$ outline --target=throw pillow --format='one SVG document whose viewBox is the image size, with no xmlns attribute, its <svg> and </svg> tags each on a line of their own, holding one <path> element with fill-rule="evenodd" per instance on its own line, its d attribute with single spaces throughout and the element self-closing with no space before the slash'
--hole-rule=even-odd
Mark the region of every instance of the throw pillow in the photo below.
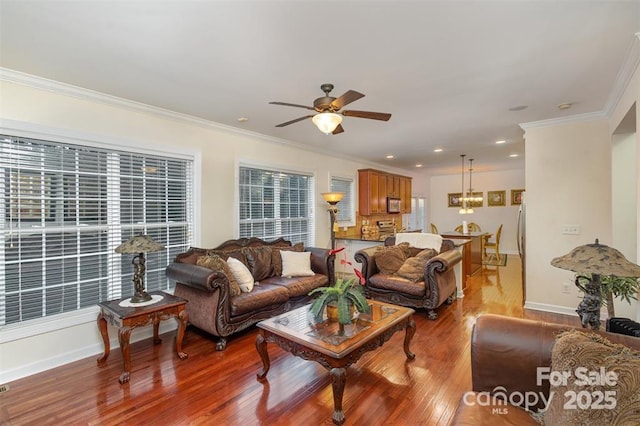
<svg viewBox="0 0 640 426">
<path fill-rule="evenodd" d="M 265 246 L 261 246 L 259 247 L 251 247 L 243 248 L 241 252 L 245 255 L 246 263 L 255 281 L 259 281 L 272 276 L 272 251 L 271 247 Z"/>
<path fill-rule="evenodd" d="M 237 281 L 242 292 L 251 292 L 254 286 L 254 279 L 249 270 L 242 262 L 233 257 L 229 257 L 227 260 L 228 265 Z"/>
<path fill-rule="evenodd" d="M 283 251 L 287 251 L 304 252 L 304 243 L 297 243 L 292 246 L 279 246 L 271 247 L 272 251 L 272 259 L 273 276 L 282 276 L 282 258 L 280 252 Z"/>
<path fill-rule="evenodd" d="M 544 415 L 545 424 L 557 425 L 603 425 L 607 424 L 632 425 L 640 425 L 640 353 L 622 345 L 612 343 L 598 334 L 573 330 L 559 334 L 552 351 L 551 372 L 568 375 L 567 380 L 551 381 L 550 390 L 553 396 L 549 407 Z"/>
<path fill-rule="evenodd" d="M 395 273 L 402 265 L 406 259 L 406 254 L 402 247 L 398 246 L 381 246 L 376 250 L 374 258 L 375 263 L 380 273 L 389 275 Z"/>
<path fill-rule="evenodd" d="M 226 261 L 219 256 L 215 255 L 207 255 L 203 256 L 200 256 L 195 263 L 199 266 L 205 267 L 214 270 L 219 270 L 223 271 L 227 278 L 229 282 L 230 286 L 230 292 L 231 296 L 236 296 L 241 294 L 241 289 L 230 268 Z"/>
<path fill-rule="evenodd" d="M 311 264 L 310 260 L 311 252 L 305 252 L 281 251 L 280 253 L 282 258 L 282 277 L 289 277 L 312 276 L 315 274 L 311 269 Z"/>
<path fill-rule="evenodd" d="M 420 251 L 416 256 L 408 258 L 401 266 L 396 273 L 396 275 L 407 279 L 413 282 L 416 282 L 424 280 L 426 264 L 433 257 L 438 253 L 433 249 L 426 249 Z"/>
</svg>

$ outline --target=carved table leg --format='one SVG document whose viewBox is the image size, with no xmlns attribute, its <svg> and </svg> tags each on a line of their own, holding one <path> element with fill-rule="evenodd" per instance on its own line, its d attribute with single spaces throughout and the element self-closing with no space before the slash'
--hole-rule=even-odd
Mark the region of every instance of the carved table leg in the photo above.
<svg viewBox="0 0 640 426">
<path fill-rule="evenodd" d="M 123 384 L 129 381 L 130 377 L 131 366 L 130 357 L 130 348 L 129 344 L 130 336 L 132 329 L 128 326 L 124 326 L 119 329 L 119 342 L 122 354 L 123 359 L 124 369 L 123 373 L 120 375 L 119 382 Z"/>
<path fill-rule="evenodd" d="M 104 352 L 102 356 L 96 360 L 99 365 L 100 364 L 104 363 L 107 359 L 110 353 L 110 344 L 108 336 L 107 322 L 104 317 L 102 312 L 100 312 L 97 319 L 97 322 L 100 333 L 101 333 L 104 345 Z"/>
<path fill-rule="evenodd" d="M 178 322 L 178 329 L 176 337 L 176 350 L 178 355 L 180 359 L 185 359 L 189 356 L 184 352 L 182 350 L 182 345 L 183 339 L 188 321 L 188 314 L 185 310 L 181 310 L 177 318 Z"/>
<path fill-rule="evenodd" d="M 161 343 L 161 339 L 159 337 L 159 330 L 160 318 L 158 314 L 155 314 L 153 320 L 153 343 L 155 344 L 159 344 Z"/>
<path fill-rule="evenodd" d="M 260 382 L 266 380 L 266 376 L 270 368 L 270 362 L 268 353 L 267 348 L 267 342 L 263 335 L 262 329 L 256 337 L 255 345 L 258 352 L 263 362 L 263 366 L 262 371 L 257 374 L 257 378 Z"/>
<path fill-rule="evenodd" d="M 330 371 L 333 393 L 334 405 L 333 422 L 337 425 L 343 425 L 345 418 L 342 408 L 342 402 L 344 390 L 346 382 L 346 368 L 332 368 Z"/>
<path fill-rule="evenodd" d="M 416 330 L 416 326 L 415 322 L 411 316 L 408 321 L 407 326 L 405 329 L 404 350 L 407 358 L 411 360 L 415 359 L 415 354 L 410 351 L 409 347 Z"/>
</svg>

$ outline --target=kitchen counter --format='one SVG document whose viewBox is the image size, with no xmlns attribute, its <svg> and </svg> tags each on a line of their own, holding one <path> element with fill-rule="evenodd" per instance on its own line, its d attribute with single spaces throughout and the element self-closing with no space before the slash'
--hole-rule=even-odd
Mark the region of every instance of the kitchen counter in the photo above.
<svg viewBox="0 0 640 426">
<path fill-rule="evenodd" d="M 466 243 L 463 255 L 463 267 L 465 271 L 463 275 L 467 277 L 481 270 L 483 257 L 485 236 L 489 236 L 492 234 L 485 232 L 470 232 L 465 234 L 457 231 L 446 231 L 439 234 L 444 238 L 455 240 L 472 240 Z"/>
</svg>

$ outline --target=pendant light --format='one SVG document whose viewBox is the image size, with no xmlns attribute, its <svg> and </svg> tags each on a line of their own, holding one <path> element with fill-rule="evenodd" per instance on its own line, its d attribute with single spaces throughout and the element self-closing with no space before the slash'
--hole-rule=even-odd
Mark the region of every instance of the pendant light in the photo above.
<svg viewBox="0 0 640 426">
<path fill-rule="evenodd" d="M 462 169 L 461 167 L 462 175 L 461 190 L 460 205 L 459 214 L 465 214 L 467 213 L 466 204 L 466 196 L 464 190 L 464 166 L 465 158 L 466 154 L 461 154 L 460 157 L 461 155 Z"/>
</svg>

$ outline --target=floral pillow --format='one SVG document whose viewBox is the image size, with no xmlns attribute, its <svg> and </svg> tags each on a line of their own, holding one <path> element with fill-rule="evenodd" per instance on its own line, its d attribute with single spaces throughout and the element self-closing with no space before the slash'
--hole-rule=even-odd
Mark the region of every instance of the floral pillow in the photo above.
<svg viewBox="0 0 640 426">
<path fill-rule="evenodd" d="M 222 270 L 227 277 L 230 285 L 230 295 L 235 296 L 241 294 L 241 290 L 239 285 L 232 272 L 227 262 L 218 255 L 211 254 L 211 255 L 200 256 L 197 260 L 196 265 L 204 267 L 214 270 Z"/>
<path fill-rule="evenodd" d="M 374 260 L 377 267 L 380 273 L 390 275 L 395 273 L 402 265 L 405 261 L 407 256 L 402 247 L 398 246 L 380 246 L 375 253 Z"/>
</svg>

